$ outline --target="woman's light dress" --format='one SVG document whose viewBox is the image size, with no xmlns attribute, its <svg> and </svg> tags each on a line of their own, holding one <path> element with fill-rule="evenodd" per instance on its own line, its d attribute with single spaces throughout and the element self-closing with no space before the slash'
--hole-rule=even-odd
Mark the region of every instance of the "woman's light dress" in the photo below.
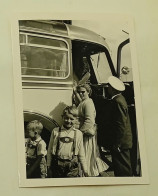
<svg viewBox="0 0 158 196">
<path fill-rule="evenodd" d="M 83 135 L 83 141 L 85 152 L 88 170 L 88 175 L 91 176 L 98 176 L 99 174 L 100 173 L 108 169 L 108 165 L 104 162 L 102 161 L 100 157 L 98 148 L 97 143 L 97 136 L 96 132 L 95 123 L 96 112 L 94 104 L 91 98 L 87 98 L 80 103 L 78 107 L 79 112 L 80 124 L 80 130 L 82 131 Z"/>
</svg>

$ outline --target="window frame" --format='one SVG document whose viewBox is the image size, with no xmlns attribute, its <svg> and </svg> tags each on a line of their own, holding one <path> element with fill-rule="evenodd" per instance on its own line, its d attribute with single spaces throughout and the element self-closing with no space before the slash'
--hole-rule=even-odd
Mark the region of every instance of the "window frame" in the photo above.
<svg viewBox="0 0 158 196">
<path fill-rule="evenodd" d="M 66 51 L 67 52 L 68 72 L 67 76 L 66 77 L 62 77 L 46 76 L 29 75 L 22 75 L 21 73 L 22 77 L 26 78 L 30 79 L 28 78 L 45 79 L 49 79 L 49 80 L 51 79 L 64 80 L 68 78 L 69 78 L 70 74 L 71 67 L 70 66 L 70 48 L 68 43 L 65 39 L 61 38 L 48 36 L 44 35 L 40 35 L 31 33 L 24 32 L 20 32 L 19 35 L 19 46 L 26 46 L 42 48 L 53 49 L 62 51 Z M 67 48 L 62 48 L 51 46 L 43 45 L 28 43 L 28 36 L 38 37 L 43 38 L 57 40 L 62 41 L 66 44 Z M 25 35 L 26 37 L 26 43 L 20 43 L 20 35 Z M 20 56 L 21 58 L 21 54 L 20 52 Z M 21 60 L 20 61 L 21 63 Z M 21 67 L 22 69 L 22 66 Z"/>
<path fill-rule="evenodd" d="M 104 55 L 109 66 L 109 69 L 112 77 L 113 74 L 109 63 L 108 58 L 105 51 L 102 51 L 94 54 L 91 54 L 90 57 L 91 62 L 94 72 L 95 73 L 98 84 L 101 84 L 106 83 L 108 82 L 103 82 L 99 71 L 97 67 L 95 66 L 94 65 L 92 61 L 92 56 L 95 55 L 99 55 L 104 54 Z M 105 65 L 104 63 L 104 68 L 106 68 Z M 102 65 L 98 65 L 98 67 L 100 66 Z M 100 58 L 102 57 L 97 56 Z M 106 71 L 106 70 L 107 69 L 103 70 Z"/>
</svg>

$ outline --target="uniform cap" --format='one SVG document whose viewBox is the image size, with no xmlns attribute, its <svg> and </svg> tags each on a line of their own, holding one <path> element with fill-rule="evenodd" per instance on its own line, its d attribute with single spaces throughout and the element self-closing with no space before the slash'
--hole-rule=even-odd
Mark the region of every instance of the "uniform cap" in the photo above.
<svg viewBox="0 0 158 196">
<path fill-rule="evenodd" d="M 125 86 L 123 82 L 119 79 L 117 77 L 111 76 L 108 78 L 108 83 L 115 89 L 119 91 L 124 91 L 125 90 Z"/>
</svg>

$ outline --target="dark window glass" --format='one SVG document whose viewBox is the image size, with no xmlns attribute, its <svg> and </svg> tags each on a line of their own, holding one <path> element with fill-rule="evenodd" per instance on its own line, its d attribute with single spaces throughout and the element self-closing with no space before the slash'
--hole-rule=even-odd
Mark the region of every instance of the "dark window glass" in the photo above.
<svg viewBox="0 0 158 196">
<path fill-rule="evenodd" d="M 51 49 L 40 47 L 36 47 L 24 45 L 21 45 L 20 49 L 21 53 L 21 59 L 22 75 L 42 76 L 48 76 L 57 77 L 63 77 L 63 78 L 67 76 L 69 72 L 68 59 L 68 52 L 63 50 Z"/>
</svg>

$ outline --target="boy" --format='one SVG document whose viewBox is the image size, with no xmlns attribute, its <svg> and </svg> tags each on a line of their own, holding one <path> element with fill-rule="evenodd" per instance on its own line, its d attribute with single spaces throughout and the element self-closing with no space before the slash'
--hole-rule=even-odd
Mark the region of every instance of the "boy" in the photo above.
<svg viewBox="0 0 158 196">
<path fill-rule="evenodd" d="M 44 141 L 40 136 L 43 129 L 43 127 L 42 123 L 37 120 L 36 120 L 29 122 L 27 126 L 27 129 L 29 136 L 26 143 L 26 168 L 27 178 L 45 178 L 47 173 L 47 170 L 46 161 L 45 157 L 47 153 L 46 149 L 46 145 Z"/>
<path fill-rule="evenodd" d="M 86 163 L 84 150 L 83 143 L 83 139 L 82 132 L 74 128 L 74 127 L 78 114 L 76 107 L 70 106 L 69 106 L 64 109 L 62 117 L 63 119 L 63 124 L 61 128 L 57 127 L 53 129 L 50 140 L 48 149 L 47 158 L 47 163 L 49 175 L 49 177 L 59 178 L 70 177 L 78 177 L 79 175 L 79 167 L 78 158 L 80 162 L 83 172 L 85 176 L 88 176 L 87 171 L 87 165 Z"/>
</svg>

